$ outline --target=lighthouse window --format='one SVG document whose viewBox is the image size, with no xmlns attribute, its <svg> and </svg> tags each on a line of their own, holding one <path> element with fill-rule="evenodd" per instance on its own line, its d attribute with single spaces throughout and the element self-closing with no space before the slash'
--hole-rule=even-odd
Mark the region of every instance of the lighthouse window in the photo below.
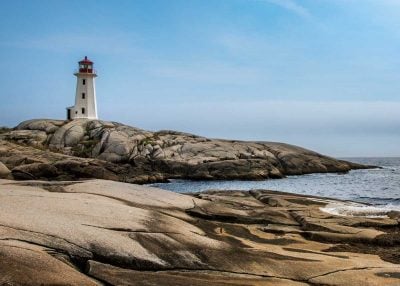
<svg viewBox="0 0 400 286">
<path fill-rule="evenodd" d="M 82 99 L 85 99 L 85 93 L 82 93 Z"/>
<path fill-rule="evenodd" d="M 82 108 L 82 114 L 85 114 L 85 108 Z"/>
<path fill-rule="evenodd" d="M 82 83 L 84 86 L 86 82 L 85 79 L 82 79 Z"/>
</svg>

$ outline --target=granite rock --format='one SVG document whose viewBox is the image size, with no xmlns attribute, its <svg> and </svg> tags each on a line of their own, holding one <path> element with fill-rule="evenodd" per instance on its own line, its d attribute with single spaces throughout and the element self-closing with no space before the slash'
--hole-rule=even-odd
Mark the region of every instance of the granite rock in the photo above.
<svg viewBox="0 0 400 286">
<path fill-rule="evenodd" d="M 175 131 L 166 131 L 152 132 L 114 122 L 82 119 L 71 121 L 64 121 L 39 119 L 23 122 L 14 129 L 0 134 L 0 141 L 5 141 L 25 147 L 33 147 L 45 153 L 42 157 L 49 157 L 48 152 L 66 155 L 80 160 L 86 158 L 121 166 L 125 169 L 124 176 L 117 176 L 120 180 L 128 182 L 148 182 L 171 179 L 237 179 L 258 180 L 272 178 L 281 178 L 287 175 L 334 172 L 346 172 L 352 169 L 365 168 L 364 166 L 328 157 L 306 149 L 288 144 L 271 142 L 253 142 L 213 139 Z M 48 179 L 57 179 L 61 176 L 54 176 L 50 171 Z M 40 160 L 35 160 L 29 163 L 47 163 Z M 22 170 L 31 169 L 35 166 L 22 167 Z M 20 167 L 14 159 L 13 167 Z M 16 152 L 13 148 L 9 148 L 8 152 Z M 23 159 L 20 164 L 29 164 Z"/>
<path fill-rule="evenodd" d="M 0 179 L 5 179 L 10 177 L 11 171 L 6 167 L 8 166 L 4 165 L 0 160 Z"/>
<path fill-rule="evenodd" d="M 110 181 L 96 180 L 81 182 L 63 181 L 57 182 L 0 180 L 0 284 L 7 285 L 202 285 L 399 285 L 400 273 L 399 259 L 400 241 L 392 239 L 399 235 L 397 220 L 387 217 L 377 218 L 336 216 L 324 212 L 320 209 L 334 200 L 320 198 L 262 190 L 252 191 L 212 191 L 190 195 L 180 194 L 149 187 Z"/>
</svg>

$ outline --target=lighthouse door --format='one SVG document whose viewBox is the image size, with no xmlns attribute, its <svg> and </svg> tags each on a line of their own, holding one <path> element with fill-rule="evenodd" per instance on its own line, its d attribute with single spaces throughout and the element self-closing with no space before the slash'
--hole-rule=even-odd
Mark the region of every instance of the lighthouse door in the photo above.
<svg viewBox="0 0 400 286">
<path fill-rule="evenodd" d="M 71 110 L 69 109 L 67 109 L 67 120 L 71 120 Z"/>
</svg>

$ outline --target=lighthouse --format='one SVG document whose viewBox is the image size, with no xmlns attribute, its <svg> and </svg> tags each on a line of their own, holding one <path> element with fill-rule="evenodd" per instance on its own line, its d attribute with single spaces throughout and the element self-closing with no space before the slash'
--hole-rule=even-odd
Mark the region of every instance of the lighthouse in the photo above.
<svg viewBox="0 0 400 286">
<path fill-rule="evenodd" d="M 79 65 L 78 70 L 74 74 L 77 78 L 76 90 L 75 97 L 75 105 L 67 108 L 67 119 L 70 120 L 81 118 L 92 119 L 97 119 L 97 108 L 95 86 L 95 81 L 96 73 L 93 67 L 93 62 L 91 61 L 85 56 L 84 60 L 79 61 Z"/>
</svg>

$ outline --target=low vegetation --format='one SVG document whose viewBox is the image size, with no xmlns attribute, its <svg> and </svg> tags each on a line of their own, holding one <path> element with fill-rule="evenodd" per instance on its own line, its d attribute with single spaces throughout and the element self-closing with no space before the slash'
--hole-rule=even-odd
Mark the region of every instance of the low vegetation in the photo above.
<svg viewBox="0 0 400 286">
<path fill-rule="evenodd" d="M 86 140 L 88 141 L 84 141 L 77 145 L 72 148 L 72 149 L 74 156 L 85 158 L 90 158 L 93 149 L 99 141 L 100 140 Z"/>
<path fill-rule="evenodd" d="M 5 127 L 1 127 L 0 125 L 0 134 L 5 133 L 11 131 L 11 128 Z"/>
</svg>

